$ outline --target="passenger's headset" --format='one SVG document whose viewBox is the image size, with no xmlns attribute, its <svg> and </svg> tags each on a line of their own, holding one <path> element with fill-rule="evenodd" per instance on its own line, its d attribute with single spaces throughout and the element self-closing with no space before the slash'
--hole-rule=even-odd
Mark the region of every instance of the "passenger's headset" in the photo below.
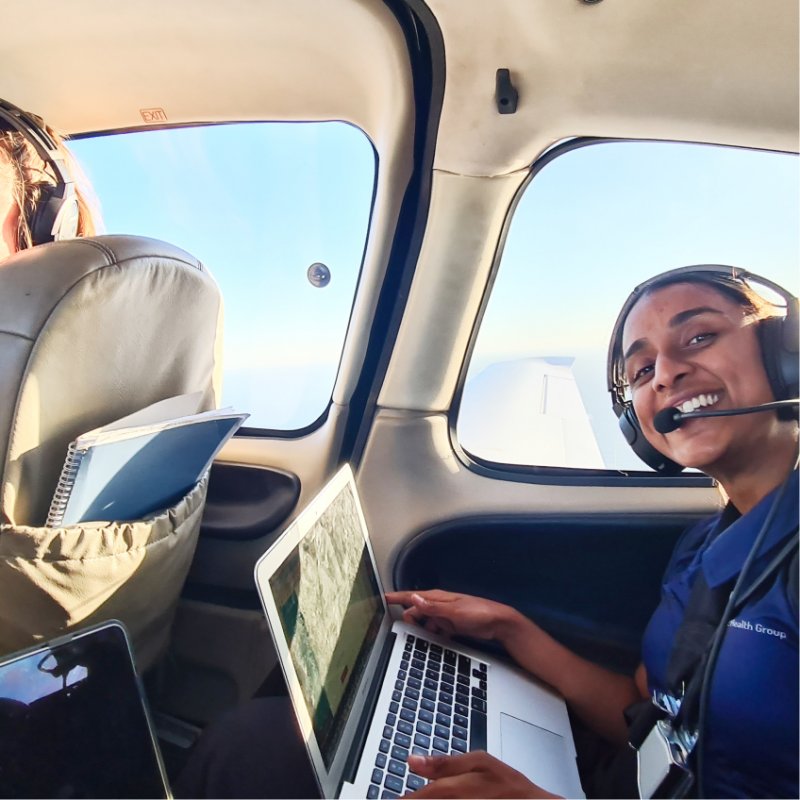
<svg viewBox="0 0 800 800">
<path fill-rule="evenodd" d="M 41 120 L 34 115 L 24 111 L 7 101 L 0 99 L 0 130 L 15 131 L 21 134 L 33 147 L 52 172 L 55 184 L 43 183 L 39 200 L 33 210 L 28 212 L 27 221 L 34 245 L 65 239 L 74 238 L 77 234 L 79 218 L 79 208 L 75 186 L 56 143 L 47 132 Z"/>
<path fill-rule="evenodd" d="M 626 440 L 640 459 L 662 475 L 676 475 L 683 469 L 681 465 L 663 455 L 647 441 L 642 431 L 631 401 L 626 398 L 627 381 L 625 377 L 622 353 L 622 331 L 631 309 L 647 291 L 686 280 L 741 293 L 744 286 L 753 289 L 752 282 L 772 290 L 785 301 L 786 315 L 763 318 L 756 323 L 762 358 L 771 388 L 776 400 L 788 400 L 798 398 L 798 333 L 800 318 L 798 311 L 798 298 L 772 281 L 741 269 L 723 265 L 701 264 L 674 269 L 660 274 L 637 286 L 625 301 L 612 331 L 607 360 L 607 386 L 611 396 L 613 409 Z M 786 410 L 779 410 L 779 415 L 786 417 Z M 790 417 L 797 413 L 793 410 L 787 410 Z"/>
</svg>

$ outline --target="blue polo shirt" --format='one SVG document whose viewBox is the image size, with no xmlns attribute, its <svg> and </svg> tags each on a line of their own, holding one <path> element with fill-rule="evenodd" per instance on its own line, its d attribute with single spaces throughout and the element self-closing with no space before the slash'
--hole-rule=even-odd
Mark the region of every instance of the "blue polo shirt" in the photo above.
<svg viewBox="0 0 800 800">
<path fill-rule="evenodd" d="M 747 602 L 729 623 L 713 674 L 705 735 L 704 785 L 707 797 L 800 797 L 798 781 L 799 741 L 798 698 L 798 616 L 789 600 L 785 567 Z M 777 494 L 776 489 L 747 514 L 730 523 L 731 508 L 689 529 L 679 542 L 665 574 L 660 603 L 648 625 L 643 638 L 643 662 L 647 670 L 650 691 L 667 689 L 665 676 L 676 632 L 681 623 L 695 575 L 702 568 L 707 583 L 712 588 L 736 578 Z M 749 576 L 756 577 L 781 548 L 798 525 L 798 474 L 795 470 Z"/>
</svg>

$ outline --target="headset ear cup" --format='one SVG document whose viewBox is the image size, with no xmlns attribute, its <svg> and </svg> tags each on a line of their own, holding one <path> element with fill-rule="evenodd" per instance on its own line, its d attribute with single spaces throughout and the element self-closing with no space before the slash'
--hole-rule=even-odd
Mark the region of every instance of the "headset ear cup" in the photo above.
<svg viewBox="0 0 800 800">
<path fill-rule="evenodd" d="M 797 356 L 800 351 L 800 311 L 798 308 L 798 297 L 792 297 L 788 299 L 787 309 L 787 313 L 784 319 L 782 342 L 783 348 L 787 351 Z"/>
<path fill-rule="evenodd" d="M 618 421 L 620 429 L 629 445 L 633 447 L 636 442 L 642 435 L 635 412 L 630 404 L 625 404 L 622 408 L 621 412 L 618 417 Z"/>
<path fill-rule="evenodd" d="M 31 215 L 29 223 L 33 245 L 37 245 L 68 238 L 74 238 L 77 234 L 79 212 L 76 195 L 71 184 L 56 186 L 42 186 L 40 190 L 40 197 Z"/>
<path fill-rule="evenodd" d="M 665 456 L 661 453 L 648 442 L 642 431 L 635 412 L 631 404 L 627 402 L 618 418 L 619 426 L 628 443 L 639 458 L 650 467 L 662 475 L 676 475 L 683 470 L 683 466 Z"/>
<path fill-rule="evenodd" d="M 80 211 L 77 197 L 73 191 L 69 191 L 60 204 L 52 230 L 54 241 L 77 238 L 80 218 Z"/>
<path fill-rule="evenodd" d="M 794 399 L 798 397 L 798 321 L 795 301 L 794 314 L 791 305 L 786 316 L 768 318 L 759 322 L 757 331 L 765 370 L 774 396 L 776 400 Z M 797 416 L 796 410 L 786 409 L 779 412 L 780 417 L 790 419 Z"/>
<path fill-rule="evenodd" d="M 35 207 L 30 215 L 29 224 L 32 242 L 34 246 L 54 241 L 53 228 L 61 203 L 61 198 L 55 198 L 53 190 L 57 187 L 41 186 L 40 195 Z"/>
<path fill-rule="evenodd" d="M 792 297 L 788 299 L 786 317 L 782 320 L 781 333 L 781 350 L 782 372 L 789 400 L 797 398 L 800 393 L 800 382 L 799 378 L 800 366 L 800 314 L 798 310 L 798 297 Z"/>
</svg>

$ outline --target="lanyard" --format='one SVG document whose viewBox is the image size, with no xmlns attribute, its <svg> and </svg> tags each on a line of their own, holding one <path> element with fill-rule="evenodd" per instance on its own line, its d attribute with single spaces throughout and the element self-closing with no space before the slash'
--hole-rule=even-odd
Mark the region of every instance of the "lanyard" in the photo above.
<svg viewBox="0 0 800 800">
<path fill-rule="evenodd" d="M 667 686 L 675 698 L 682 698 L 680 708 L 673 722 L 673 727 L 696 731 L 698 726 L 701 696 L 707 692 L 710 677 L 707 669 L 710 660 L 715 659 L 728 623 L 754 593 L 779 571 L 783 564 L 797 552 L 798 536 L 796 527 L 777 554 L 748 586 L 747 578 L 761 544 L 776 514 L 790 479 L 791 475 L 779 491 L 759 532 L 737 578 L 714 588 L 708 586 L 702 568 L 698 569 L 686 609 L 683 621 L 676 634 L 666 673 Z M 726 524 L 724 515 L 721 524 Z"/>
<path fill-rule="evenodd" d="M 712 642 L 733 588 L 733 580 L 712 589 L 708 586 L 701 567 L 697 573 L 687 605 L 683 621 L 676 634 L 666 673 L 666 683 L 673 697 L 681 699 L 680 708 L 674 720 L 673 726 L 696 730 L 699 705 L 699 693 Z"/>
</svg>

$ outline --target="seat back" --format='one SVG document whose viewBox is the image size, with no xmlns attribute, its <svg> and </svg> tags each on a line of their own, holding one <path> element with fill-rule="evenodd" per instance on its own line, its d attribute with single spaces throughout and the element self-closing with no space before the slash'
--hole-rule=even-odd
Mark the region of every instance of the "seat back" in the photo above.
<svg viewBox="0 0 800 800">
<path fill-rule="evenodd" d="M 204 409 L 216 407 L 220 388 L 221 299 L 217 286 L 206 269 L 186 252 L 157 240 L 128 236 L 103 236 L 59 242 L 25 250 L 0 265 L 0 511 L 3 521 L 24 525 L 43 525 L 68 446 L 76 436 L 165 398 L 188 392 L 203 391 Z"/>
<path fill-rule="evenodd" d="M 69 629 L 114 617 L 122 620 L 129 629 L 140 668 L 149 667 L 165 649 L 177 600 L 194 553 L 206 491 L 205 480 L 175 507 L 142 521 L 91 523 L 57 530 L 43 527 L 69 444 L 79 435 L 166 398 L 185 393 L 202 392 L 202 410 L 216 407 L 220 392 L 222 300 L 215 281 L 197 260 L 176 247 L 151 239 L 127 236 L 103 236 L 52 243 L 23 251 L 0 264 L 0 653 L 16 650 Z"/>
</svg>

